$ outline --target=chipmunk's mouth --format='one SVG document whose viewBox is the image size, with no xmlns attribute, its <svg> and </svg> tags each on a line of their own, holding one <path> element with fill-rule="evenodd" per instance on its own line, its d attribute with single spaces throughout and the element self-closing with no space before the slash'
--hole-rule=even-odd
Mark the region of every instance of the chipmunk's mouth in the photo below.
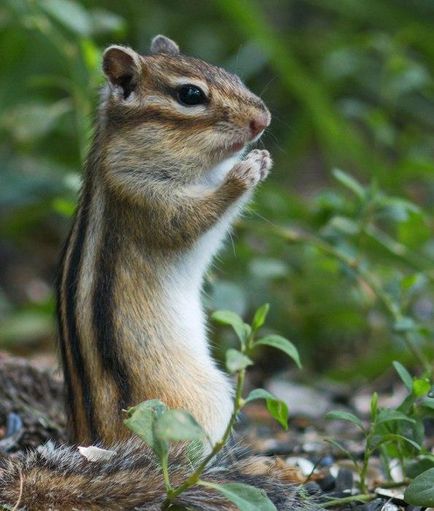
<svg viewBox="0 0 434 511">
<path fill-rule="evenodd" d="M 264 132 L 264 130 L 260 131 L 255 137 L 249 139 L 245 139 L 241 140 L 242 139 L 235 140 L 228 146 L 227 151 L 230 154 L 236 153 L 255 143 L 260 139 Z"/>
<path fill-rule="evenodd" d="M 230 153 L 234 153 L 238 152 L 244 148 L 246 144 L 247 143 L 243 142 L 239 141 L 241 142 L 236 142 L 231 144 L 228 149 L 229 154 Z"/>
</svg>

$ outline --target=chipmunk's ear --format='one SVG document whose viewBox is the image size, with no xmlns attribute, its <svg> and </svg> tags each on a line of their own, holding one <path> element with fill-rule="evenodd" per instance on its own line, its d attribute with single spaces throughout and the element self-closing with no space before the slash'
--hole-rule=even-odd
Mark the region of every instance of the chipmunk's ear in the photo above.
<svg viewBox="0 0 434 511">
<path fill-rule="evenodd" d="M 163 35 L 157 35 L 152 39 L 151 46 L 150 50 L 152 54 L 159 54 L 178 55 L 180 52 L 178 45 L 172 40 Z"/>
<path fill-rule="evenodd" d="M 114 45 L 112 45 L 105 50 L 103 56 L 103 70 L 109 81 L 112 85 L 122 88 L 124 99 L 127 99 L 137 86 L 138 80 L 143 68 L 141 56 L 130 48 Z"/>
</svg>

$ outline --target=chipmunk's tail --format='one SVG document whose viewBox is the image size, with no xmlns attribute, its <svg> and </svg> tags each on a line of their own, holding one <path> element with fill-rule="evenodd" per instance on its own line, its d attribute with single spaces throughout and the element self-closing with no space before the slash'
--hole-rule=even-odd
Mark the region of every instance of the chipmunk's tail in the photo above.
<svg viewBox="0 0 434 511">
<path fill-rule="evenodd" d="M 165 492 L 162 474 L 153 454 L 143 444 L 132 440 L 113 446 L 110 459 L 90 461 L 75 448 L 63 446 L 59 447 L 49 443 L 32 452 L 20 455 L 16 458 L 6 458 L 0 462 L 0 503 L 8 509 L 32 511 L 113 510 L 159 511 L 165 497 Z M 232 450 L 230 455 L 226 455 L 206 470 L 202 477 L 204 481 L 218 483 L 239 482 L 252 485 L 265 491 L 279 511 L 306 510 L 310 507 L 297 496 L 294 486 L 285 481 L 285 469 L 277 468 L 275 460 L 261 457 L 235 459 Z M 197 485 L 186 491 L 177 500 L 178 509 L 187 509 L 193 511 L 234 511 L 239 509 L 217 492 L 204 486 Z M 180 484 L 191 471 L 182 450 L 172 453 L 171 466 L 171 480 L 174 485 Z"/>
</svg>

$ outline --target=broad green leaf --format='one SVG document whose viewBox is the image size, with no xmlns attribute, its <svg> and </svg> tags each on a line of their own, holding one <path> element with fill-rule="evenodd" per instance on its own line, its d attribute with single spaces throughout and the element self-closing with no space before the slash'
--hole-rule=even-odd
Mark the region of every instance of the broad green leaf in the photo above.
<svg viewBox="0 0 434 511">
<path fill-rule="evenodd" d="M 429 393 L 431 389 L 431 385 L 429 380 L 424 378 L 420 378 L 422 379 L 415 379 L 413 382 L 413 390 L 414 394 L 418 397 L 424 397 Z"/>
<path fill-rule="evenodd" d="M 248 336 L 249 336 L 251 332 L 251 328 L 248 324 L 244 323 L 240 316 L 232 311 L 220 310 L 212 314 L 212 319 L 218 323 L 231 326 L 237 335 L 242 345 L 244 345 Z"/>
<path fill-rule="evenodd" d="M 246 403 L 257 399 L 265 399 L 267 408 L 269 412 L 277 422 L 282 425 L 283 429 L 287 429 L 288 423 L 288 417 L 289 413 L 286 403 L 278 399 L 269 392 L 263 389 L 255 389 L 250 392 L 245 401 Z"/>
<path fill-rule="evenodd" d="M 267 408 L 269 412 L 272 416 L 285 430 L 288 429 L 288 420 L 289 412 L 286 403 L 278 399 L 267 399 L 266 402 Z"/>
<path fill-rule="evenodd" d="M 124 420 L 124 424 L 132 431 L 136 434 L 148 445 L 153 449 L 155 446 L 155 440 L 153 430 L 153 423 L 166 412 L 167 408 L 165 404 L 158 400 L 150 400 L 141 403 L 127 410 L 129 417 Z"/>
<path fill-rule="evenodd" d="M 396 371 L 400 377 L 406 388 L 411 392 L 412 392 L 413 386 L 413 379 L 409 372 L 407 370 L 400 362 L 394 360 L 393 365 Z"/>
<path fill-rule="evenodd" d="M 218 310 L 211 315 L 212 319 L 221 324 L 233 326 L 235 325 L 239 325 L 244 323 L 242 319 L 239 315 L 232 311 L 224 310 Z"/>
<path fill-rule="evenodd" d="M 234 373 L 243 369 L 253 364 L 252 360 L 239 351 L 234 349 L 228 349 L 226 352 L 226 367 L 230 373 Z"/>
<path fill-rule="evenodd" d="M 422 455 L 410 460 L 405 463 L 405 472 L 406 476 L 412 479 L 416 477 L 429 469 L 434 468 L 434 455 Z"/>
<path fill-rule="evenodd" d="M 252 323 L 252 328 L 254 332 L 255 332 L 261 328 L 264 324 L 269 311 L 270 305 L 267 303 L 257 309 L 254 316 Z"/>
<path fill-rule="evenodd" d="M 355 425 L 363 431 L 365 431 L 365 429 L 363 423 L 358 417 L 353 414 L 349 412 L 341 411 L 331 411 L 326 414 L 326 419 L 335 420 L 341 420 L 349 422 Z"/>
<path fill-rule="evenodd" d="M 406 502 L 414 506 L 429 507 L 434 507 L 434 467 L 421 474 L 412 481 L 404 493 L 404 498 Z"/>
<path fill-rule="evenodd" d="M 279 335 L 270 335 L 258 340 L 254 344 L 254 346 L 263 345 L 271 346 L 284 352 L 294 361 L 299 368 L 302 368 L 299 355 L 297 348 L 290 341 Z"/>
<path fill-rule="evenodd" d="M 277 511 L 274 505 L 263 490 L 241 483 L 235 483 L 217 484 L 201 480 L 198 484 L 213 489 L 221 493 L 226 498 L 237 506 L 240 511 Z"/>
<path fill-rule="evenodd" d="M 271 393 L 263 389 L 253 389 L 249 394 L 245 400 L 246 403 L 254 400 L 261 399 L 277 399 Z"/>
<path fill-rule="evenodd" d="M 154 427 L 154 431 L 158 438 L 169 441 L 176 441 L 199 440 L 204 438 L 205 434 L 202 428 L 192 416 L 190 413 L 182 410 L 168 410 L 156 420 Z"/>
<path fill-rule="evenodd" d="M 354 178 L 345 172 L 338 169 L 334 169 L 332 173 L 335 179 L 348 189 L 352 191 L 356 196 L 363 200 L 365 196 L 365 190 L 363 186 Z"/>
</svg>

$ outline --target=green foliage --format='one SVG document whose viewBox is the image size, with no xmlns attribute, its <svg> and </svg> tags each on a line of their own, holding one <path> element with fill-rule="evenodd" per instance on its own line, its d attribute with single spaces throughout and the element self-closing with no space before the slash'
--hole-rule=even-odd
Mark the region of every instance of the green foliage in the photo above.
<svg viewBox="0 0 434 511">
<path fill-rule="evenodd" d="M 431 468 L 416 477 L 406 490 L 405 495 L 405 500 L 410 504 L 417 506 L 430 507 L 434 506 L 434 468 Z"/>
<path fill-rule="evenodd" d="M 201 484 L 222 493 L 227 499 L 235 504 L 240 511 L 276 511 L 276 509 L 272 502 L 269 500 L 264 492 L 256 488 L 240 483 L 235 483 L 217 484 L 202 481 Z"/>
<path fill-rule="evenodd" d="M 384 464 L 384 473 L 389 473 L 389 463 L 392 458 L 399 460 L 404 475 L 409 478 L 417 477 L 410 485 L 406 493 L 406 501 L 415 505 L 429 506 L 432 502 L 432 495 L 434 458 L 427 449 L 423 448 L 424 438 L 424 420 L 434 415 L 431 408 L 434 404 L 434 400 L 430 393 L 432 376 L 421 378 L 413 378 L 405 367 L 400 363 L 395 361 L 393 365 L 407 389 L 408 394 L 400 405 L 395 409 L 379 408 L 378 403 L 378 396 L 375 392 L 371 399 L 371 412 L 370 421 L 367 425 L 358 417 L 350 413 L 342 411 L 331 411 L 325 417 L 334 420 L 343 420 L 351 423 L 361 430 L 364 436 L 364 455 L 361 461 L 357 459 L 338 441 L 334 439 L 326 440 L 345 453 L 353 463 L 360 478 L 360 492 L 367 493 L 367 482 L 366 478 L 370 460 L 374 453 L 379 453 Z"/>
</svg>

